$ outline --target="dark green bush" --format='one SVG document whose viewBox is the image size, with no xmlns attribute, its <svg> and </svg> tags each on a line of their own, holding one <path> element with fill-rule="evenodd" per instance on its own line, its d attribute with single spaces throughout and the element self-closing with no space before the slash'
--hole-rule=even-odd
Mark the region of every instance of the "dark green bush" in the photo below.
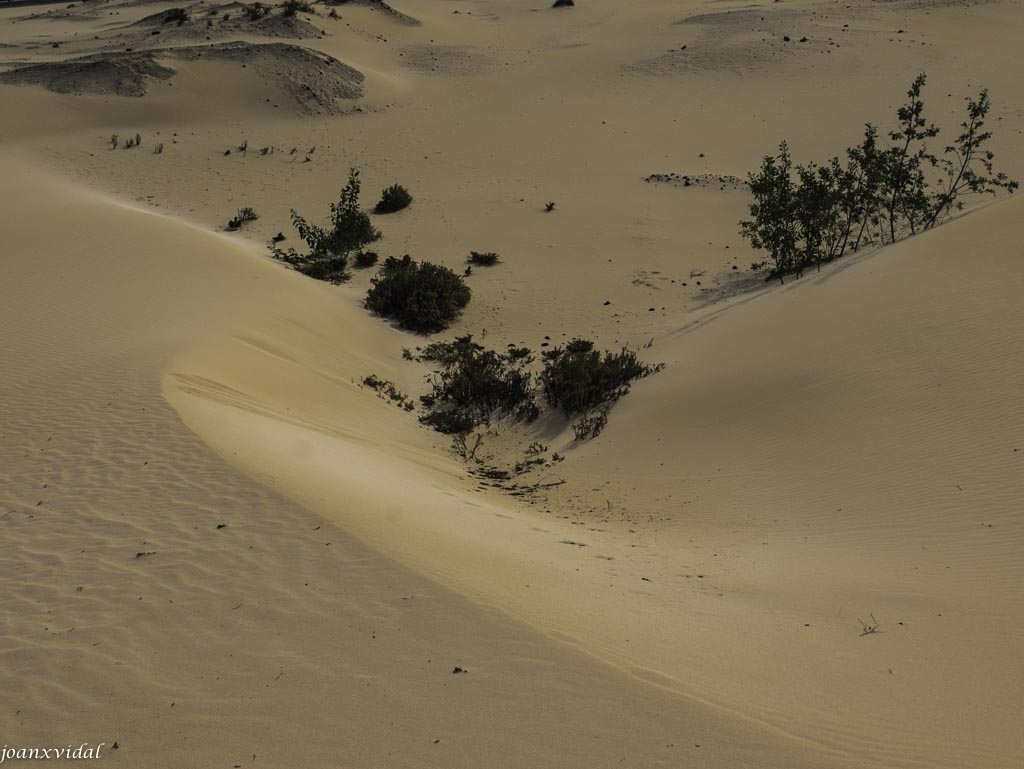
<svg viewBox="0 0 1024 769">
<path fill-rule="evenodd" d="M 500 258 L 498 254 L 494 252 L 481 252 L 471 251 L 470 256 L 467 261 L 472 264 L 482 266 L 492 266 L 499 262 Z"/>
<path fill-rule="evenodd" d="M 294 265 L 296 270 L 309 277 L 337 285 L 347 281 L 351 276 L 347 269 L 347 255 L 327 257 Z"/>
<path fill-rule="evenodd" d="M 256 2 L 252 4 L 243 6 L 243 12 L 249 21 L 257 21 L 270 12 L 270 7 L 259 2 Z"/>
<path fill-rule="evenodd" d="M 463 435 L 473 430 L 478 424 L 471 415 L 458 409 L 448 408 L 450 409 L 438 409 L 427 413 L 420 417 L 421 423 L 426 424 L 438 432 L 449 435 Z"/>
<path fill-rule="evenodd" d="M 175 23 L 177 26 L 181 26 L 189 20 L 189 13 L 183 8 L 172 8 L 165 12 L 163 18 L 163 24 Z"/>
<path fill-rule="evenodd" d="M 544 353 L 544 367 L 539 377 L 540 385 L 546 401 L 550 406 L 562 409 L 567 417 L 584 413 L 597 406 L 613 402 L 627 393 L 631 382 L 660 370 L 662 366 L 646 364 L 639 360 L 634 352 L 624 348 L 618 353 L 607 352 L 601 353 L 593 349 L 593 342 L 575 338 L 563 348 L 558 347 Z"/>
<path fill-rule="evenodd" d="M 432 410 L 420 420 L 443 432 L 449 432 L 446 426 L 455 425 L 461 429 L 468 424 L 472 427 L 485 423 L 495 417 L 508 417 L 521 421 L 531 421 L 537 418 L 539 411 L 534 395 L 533 376 L 527 367 L 533 358 L 508 352 L 502 354 L 473 342 L 472 336 L 468 335 L 450 342 L 430 344 L 420 356 L 420 360 L 430 360 L 440 364 L 440 369 L 431 376 L 432 392 L 422 401 Z"/>
<path fill-rule="evenodd" d="M 471 292 L 460 277 L 446 267 L 427 262 L 417 263 L 407 255 L 401 258 L 387 257 L 377 276 L 373 278 L 366 300 L 366 307 L 381 316 L 394 319 L 405 329 L 428 333 L 442 330 L 455 320 L 470 300 Z"/>
<path fill-rule="evenodd" d="M 378 262 L 379 256 L 377 252 L 363 250 L 356 253 L 354 258 L 354 262 L 357 267 L 363 268 L 367 268 L 372 266 Z"/>
<path fill-rule="evenodd" d="M 282 5 L 282 15 L 289 17 L 295 16 L 297 12 L 314 13 L 314 9 L 310 3 L 303 0 L 286 0 Z"/>
<path fill-rule="evenodd" d="M 406 188 L 397 184 L 395 184 L 383 189 L 380 201 L 376 204 L 375 213 L 392 213 L 403 209 L 409 206 L 412 201 L 412 197 Z"/>
</svg>

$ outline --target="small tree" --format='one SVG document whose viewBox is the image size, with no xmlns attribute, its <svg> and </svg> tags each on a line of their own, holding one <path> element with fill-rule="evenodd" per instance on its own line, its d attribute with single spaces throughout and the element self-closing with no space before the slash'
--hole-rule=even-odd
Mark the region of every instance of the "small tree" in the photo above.
<svg viewBox="0 0 1024 769">
<path fill-rule="evenodd" d="M 937 159 L 926 149 L 925 140 L 936 136 L 939 132 L 938 127 L 928 123 L 923 114 L 924 106 L 921 94 L 927 77 L 922 73 L 917 76 L 907 94 L 908 101 L 898 109 L 899 128 L 889 133 L 889 137 L 895 144 L 888 150 L 886 179 L 888 189 L 886 214 L 889 228 L 889 243 L 897 240 L 897 223 L 902 217 L 913 235 L 927 217 L 929 206 L 925 173 L 925 163 L 934 164 Z"/>
<path fill-rule="evenodd" d="M 885 149 L 879 146 L 877 127 L 867 123 L 862 143 L 846 151 L 847 164 L 834 157 L 824 167 L 813 164 L 796 167 L 797 184 L 792 179 L 792 164 L 784 141 L 776 157 L 765 157 L 759 174 L 750 174 L 748 183 L 755 202 L 749 207 L 753 219 L 740 222 L 741 232 L 754 247 L 769 251 L 774 265 L 770 278 L 801 272 L 805 267 L 841 256 L 849 246 L 854 252 L 867 243 L 886 243 L 934 226 L 953 209 L 961 210 L 965 193 L 993 193 L 1002 188 L 1013 194 L 1019 184 L 993 169 L 994 153 L 984 148 L 992 133 L 982 130 L 990 105 L 987 90 L 982 90 L 976 99 L 968 99 L 967 116 L 955 144 L 947 147 L 941 160 L 930 153 L 925 142 L 940 132 L 924 118 L 921 95 L 926 76 L 918 75 L 907 93 L 908 101 L 898 109 L 899 128 L 887 134 L 893 143 Z M 936 167 L 941 176 L 933 186 Z"/>
<path fill-rule="evenodd" d="M 990 103 L 987 89 L 982 89 L 977 99 L 967 98 L 968 105 L 967 118 L 961 125 L 963 131 L 958 137 L 955 144 L 945 147 L 944 156 L 938 163 L 946 178 L 939 180 L 938 190 L 931 198 L 931 208 L 924 225 L 929 228 L 954 209 L 961 210 L 963 206 L 962 196 L 965 192 L 995 194 L 997 189 L 1005 189 L 1012 194 L 1018 187 L 1018 182 L 1010 180 L 1004 172 L 993 173 L 994 154 L 982 147 L 992 136 L 991 132 L 983 130 L 984 120 L 990 108 Z"/>
<path fill-rule="evenodd" d="M 269 246 L 273 257 L 299 268 L 308 267 L 311 263 L 330 258 L 333 265 L 331 273 L 337 277 L 344 269 L 350 253 L 380 239 L 381 232 L 373 227 L 369 216 L 359 208 L 360 181 L 358 169 L 351 168 L 347 185 L 340 192 L 338 202 L 331 204 L 331 227 L 325 228 L 311 224 L 295 210 L 291 210 L 291 220 L 300 237 L 305 241 L 309 249 L 308 253 L 300 254 L 293 248 L 283 250 L 273 243 Z"/>
<path fill-rule="evenodd" d="M 753 247 L 767 250 L 774 266 L 770 277 L 777 277 L 784 284 L 784 276 L 793 270 L 797 245 L 797 235 L 794 216 L 796 201 L 791 175 L 792 163 L 787 144 L 784 140 L 779 146 L 778 156 L 764 156 L 760 173 L 748 175 L 748 186 L 755 199 L 749 208 L 752 219 L 740 222 L 741 234 L 748 239 Z"/>
<path fill-rule="evenodd" d="M 864 138 L 861 144 L 846 151 L 848 161 L 845 182 L 843 186 L 843 203 L 850 208 L 851 226 L 856 225 L 858 229 L 852 247 L 852 251 L 858 251 L 861 245 L 870 234 L 867 230 L 868 226 L 880 226 L 881 220 L 880 210 L 884 193 L 886 168 L 886 159 L 878 144 L 878 128 L 871 124 L 866 124 Z"/>
</svg>

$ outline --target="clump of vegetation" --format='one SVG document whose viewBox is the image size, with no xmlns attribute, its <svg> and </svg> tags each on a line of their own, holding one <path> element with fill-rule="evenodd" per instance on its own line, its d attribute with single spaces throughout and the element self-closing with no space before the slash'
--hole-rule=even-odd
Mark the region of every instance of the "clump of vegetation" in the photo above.
<svg viewBox="0 0 1024 769">
<path fill-rule="evenodd" d="M 286 17 L 294 17 L 298 12 L 311 13 L 315 12 L 311 4 L 302 0 L 286 0 L 282 5 L 282 15 Z"/>
<path fill-rule="evenodd" d="M 190 19 L 188 12 L 183 8 L 172 8 L 167 11 L 162 22 L 165 24 L 174 23 L 179 27 L 186 23 Z"/>
<path fill-rule="evenodd" d="M 377 276 L 373 278 L 366 299 L 366 307 L 381 316 L 394 319 L 404 328 L 415 331 L 429 333 L 442 330 L 455 320 L 470 300 L 471 292 L 460 277 L 447 267 L 426 262 L 417 263 L 406 254 L 401 259 L 388 256 Z"/>
<path fill-rule="evenodd" d="M 245 16 L 250 21 L 254 23 L 270 13 L 271 7 L 258 2 L 256 2 L 251 4 L 243 6 L 242 10 Z"/>
<path fill-rule="evenodd" d="M 576 440 L 585 440 L 599 435 L 607 423 L 610 410 L 616 401 L 628 392 L 631 382 L 660 370 L 663 366 L 642 363 L 628 348 L 616 353 L 595 351 L 591 341 L 575 339 L 564 347 L 543 353 L 542 370 L 535 377 L 532 366 L 534 359 L 531 349 L 512 346 L 502 352 L 486 349 L 467 335 L 450 342 L 437 342 L 426 346 L 415 359 L 410 352 L 407 358 L 437 363 L 440 367 L 427 379 L 433 390 L 420 398 L 426 410 L 420 421 L 443 433 L 463 436 L 499 417 L 529 423 L 541 415 L 537 397 L 542 395 L 548 406 L 562 410 L 566 418 L 575 418 L 572 427 Z M 547 447 L 535 441 L 526 449 L 527 459 L 517 465 L 516 472 L 523 472 L 538 463 L 536 458 L 547 451 Z"/>
<path fill-rule="evenodd" d="M 494 252 L 481 252 L 471 251 L 467 261 L 473 265 L 488 266 L 492 266 L 496 264 L 501 260 L 498 254 Z"/>
<path fill-rule="evenodd" d="M 583 415 L 572 424 L 572 428 L 574 433 L 574 440 L 579 441 L 588 440 L 599 435 L 603 430 L 607 424 L 610 407 L 606 406 L 598 409 L 595 413 Z"/>
<path fill-rule="evenodd" d="M 337 285 L 347 281 L 351 276 L 348 270 L 347 256 L 330 256 L 321 259 L 293 265 L 296 270 L 307 277 Z"/>
<path fill-rule="evenodd" d="M 533 376 L 528 367 L 532 360 L 529 352 L 514 348 L 502 353 L 487 349 L 474 342 L 470 334 L 451 341 L 431 344 L 421 354 L 419 359 L 437 362 L 441 367 L 429 379 L 433 391 L 422 399 L 428 410 L 420 420 L 443 433 L 465 433 L 495 417 L 505 417 L 520 421 L 533 421 L 540 414 L 534 395 Z"/>
<path fill-rule="evenodd" d="M 373 266 L 378 262 L 379 256 L 377 252 L 368 250 L 362 250 L 355 253 L 354 260 L 355 266 L 362 268 L 367 268 Z"/>
<path fill-rule="evenodd" d="M 362 384 L 376 391 L 380 397 L 401 406 L 405 411 L 410 411 L 414 410 L 415 406 L 412 400 L 405 394 L 400 391 L 392 381 L 383 379 L 371 374 L 364 378 Z"/>
<path fill-rule="evenodd" d="M 927 142 L 940 134 L 940 129 L 926 120 L 921 96 L 926 80 L 923 73 L 916 78 L 907 93 L 907 101 L 897 109 L 897 128 L 887 133 L 888 145 L 881 140 L 878 128 L 868 123 L 861 144 L 846 150 L 846 160 L 834 157 L 821 166 L 814 163 L 794 166 L 787 143 L 781 142 L 777 155 L 764 157 L 760 170 L 748 176 L 748 186 L 755 199 L 750 206 L 751 219 L 740 222 L 740 232 L 754 247 L 768 252 L 771 269 L 767 278 L 784 282 L 785 275 L 801 276 L 805 270 L 870 245 L 883 245 L 936 226 L 955 210 L 963 210 L 965 194 L 994 194 L 1001 189 L 1013 194 L 1019 184 L 993 168 L 994 154 L 985 147 L 992 134 L 982 129 L 991 106 L 987 89 L 982 89 L 976 98 L 967 98 L 967 113 L 958 138 L 939 155 L 932 154 Z"/>
<path fill-rule="evenodd" d="M 386 188 L 382 191 L 381 197 L 375 208 L 375 212 L 380 214 L 397 212 L 409 206 L 412 201 L 412 197 L 406 188 L 398 184 L 394 184 Z"/>
<path fill-rule="evenodd" d="M 235 217 L 229 220 L 228 225 L 229 229 L 238 229 L 246 223 L 256 221 L 259 217 L 258 213 L 251 207 L 244 207 L 239 209 Z"/>
<path fill-rule="evenodd" d="M 164 148 L 164 144 L 162 143 L 158 143 L 154 148 L 154 154 L 162 154 Z"/>
<path fill-rule="evenodd" d="M 631 382 L 660 370 L 663 366 L 642 363 L 634 352 L 626 348 L 616 353 L 606 351 L 602 354 L 595 349 L 591 341 L 576 338 L 563 347 L 557 347 L 543 353 L 544 367 L 539 377 L 541 388 L 547 403 L 554 408 L 560 408 L 567 417 L 587 412 L 596 407 L 613 403 L 628 392 Z"/>
<path fill-rule="evenodd" d="M 291 213 L 292 224 L 310 249 L 304 254 L 298 253 L 294 248 L 282 249 L 272 242 L 269 247 L 274 258 L 284 262 L 306 275 L 335 283 L 342 282 L 348 278 L 347 266 L 350 253 L 380 239 L 382 233 L 373 227 L 368 215 L 359 208 L 360 183 L 358 170 L 352 168 L 350 172 L 348 182 L 341 192 L 337 203 L 331 203 L 331 227 L 325 228 L 311 224 L 293 209 Z"/>
</svg>

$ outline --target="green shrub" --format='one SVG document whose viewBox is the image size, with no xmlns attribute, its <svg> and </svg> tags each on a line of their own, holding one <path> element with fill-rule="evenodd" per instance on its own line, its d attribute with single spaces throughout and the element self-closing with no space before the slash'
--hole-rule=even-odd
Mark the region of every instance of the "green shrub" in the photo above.
<svg viewBox="0 0 1024 769">
<path fill-rule="evenodd" d="M 257 21 L 270 13 L 270 7 L 259 2 L 256 2 L 252 4 L 243 6 L 243 12 L 249 21 Z"/>
<path fill-rule="evenodd" d="M 351 276 L 347 269 L 347 256 L 332 256 L 294 265 L 296 270 L 309 277 L 337 285 L 348 280 Z"/>
<path fill-rule="evenodd" d="M 175 23 L 177 26 L 181 26 L 189 20 L 189 13 L 183 8 L 172 8 L 165 12 L 163 18 L 163 24 Z"/>
<path fill-rule="evenodd" d="M 492 266 L 499 262 L 500 258 L 498 254 L 494 252 L 481 252 L 471 251 L 470 256 L 467 261 L 472 264 L 483 266 Z"/>
<path fill-rule="evenodd" d="M 887 132 L 887 147 L 876 125 L 866 124 L 862 143 L 846 150 L 845 161 L 836 156 L 821 164 L 794 165 L 786 142 L 780 143 L 777 155 L 764 157 L 759 172 L 748 174 L 748 187 L 754 199 L 749 208 L 751 218 L 740 222 L 741 233 L 753 247 L 768 252 L 770 269 L 768 279 L 797 275 L 867 245 L 884 245 L 935 226 L 954 211 L 963 209 L 965 195 L 1017 191 L 1019 183 L 993 168 L 994 154 L 985 147 L 992 133 L 983 129 L 991 105 L 986 88 L 975 98 L 967 98 L 967 116 L 961 124 L 963 131 L 939 156 L 928 145 L 941 131 L 925 118 L 922 95 L 926 79 L 923 73 L 914 79 L 903 105 L 898 108 L 896 129 Z"/>
<path fill-rule="evenodd" d="M 420 417 L 421 423 L 426 424 L 438 432 L 449 435 L 464 435 L 473 430 L 478 424 L 471 415 L 460 410 L 452 408 L 433 410 Z"/>
<path fill-rule="evenodd" d="M 384 189 L 382 193 L 380 201 L 376 204 L 375 213 L 392 213 L 403 209 L 409 206 L 412 201 L 412 196 L 405 187 L 395 184 Z"/>
<path fill-rule="evenodd" d="M 373 266 L 378 262 L 379 256 L 377 252 L 373 251 L 362 250 L 357 252 L 355 255 L 354 260 L 356 266 L 362 268 L 367 268 Z"/>
<path fill-rule="evenodd" d="M 550 406 L 562 409 L 567 417 L 577 414 L 582 414 L 600 405 L 612 403 L 627 393 L 631 382 L 660 370 L 663 366 L 646 364 L 640 361 L 634 352 L 624 348 L 618 353 L 607 352 L 601 353 L 593 349 L 593 342 L 575 338 L 563 348 L 558 347 L 544 353 L 544 367 L 539 377 L 541 388 L 546 401 Z"/>
<path fill-rule="evenodd" d="M 434 332 L 442 330 L 455 320 L 470 300 L 471 292 L 460 277 L 446 267 L 427 262 L 417 263 L 406 254 L 400 259 L 388 256 L 377 276 L 373 278 L 366 300 L 366 307 L 381 316 L 395 319 L 403 328 L 420 332 Z"/>
<path fill-rule="evenodd" d="M 315 13 L 311 4 L 302 0 L 286 0 L 282 5 L 282 15 L 289 17 L 295 16 L 298 12 L 311 13 Z"/>
<path fill-rule="evenodd" d="M 495 417 L 508 417 L 520 421 L 531 421 L 537 418 L 539 411 L 534 395 L 533 377 L 528 368 L 532 358 L 507 352 L 499 353 L 476 344 L 468 334 L 451 342 L 430 344 L 420 356 L 420 360 L 431 360 L 441 365 L 430 379 L 432 391 L 423 401 L 431 410 L 420 420 L 442 432 L 451 432 L 450 427 L 456 427 L 455 432 L 464 432 L 467 424 L 470 429 Z"/>
</svg>

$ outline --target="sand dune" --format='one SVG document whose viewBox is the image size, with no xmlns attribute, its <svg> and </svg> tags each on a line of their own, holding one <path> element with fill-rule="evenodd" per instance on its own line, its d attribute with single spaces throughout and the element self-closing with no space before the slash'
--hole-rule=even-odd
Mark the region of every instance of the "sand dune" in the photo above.
<svg viewBox="0 0 1024 769">
<path fill-rule="evenodd" d="M 107 742 L 105 760 L 127 766 L 201 764 L 480 766 L 506 754 L 538 766 L 674 765 L 685 754 L 721 767 L 754 761 L 764 739 L 786 741 L 746 722 L 654 689 L 636 688 L 630 678 L 374 554 L 329 521 L 230 469 L 181 424 L 159 393 L 160 370 L 167 357 L 217 328 L 233 329 L 287 288 L 296 289 L 286 304 L 300 310 L 304 302 L 336 311 L 326 292 L 199 230 L 70 190 L 63 183 L 32 173 L 30 164 L 8 155 L 3 159 L 24 192 L 6 233 L 26 257 L 7 267 L 0 327 L 5 341 L 3 458 L 4 594 L 3 684 L 9 699 L 0 722 L 11 746 L 51 745 L 56 724 L 64 724 L 59 740 Z M 60 232 L 41 226 L 44 208 L 67 224 Z M 106 250 L 81 237 L 86 232 L 105 232 Z"/>
<path fill-rule="evenodd" d="M 234 42 L 207 46 L 185 46 L 119 54 L 101 53 L 60 61 L 28 65 L 0 74 L 0 82 L 18 85 L 40 85 L 56 93 L 69 94 L 115 94 L 119 96 L 142 97 L 154 82 L 166 81 L 169 86 L 177 71 L 170 64 L 193 63 L 191 77 L 199 80 L 221 74 L 196 62 L 212 62 L 252 67 L 248 81 L 259 79 L 259 86 L 275 85 L 300 113 L 334 112 L 339 99 L 354 99 L 361 95 L 362 74 L 332 57 L 297 46 L 277 43 L 257 44 Z"/>
<path fill-rule="evenodd" d="M 580 2 L 566 10 L 494 0 L 346 3 L 252 24 L 236 20 L 202 35 L 211 4 L 191 5 L 190 22 L 163 24 L 171 3 L 84 3 L 36 13 L 0 8 L 4 274 L 0 289 L 0 512 L 3 591 L 10 607 L 0 626 L 1 686 L 10 693 L 0 726 L 8 745 L 119 741 L 107 759 L 129 766 L 477 766 L 938 767 L 1000 769 L 1020 763 L 1024 709 L 1021 472 L 1024 455 L 1019 257 L 1024 245 L 1024 200 L 997 201 L 896 246 L 846 259 L 785 287 L 765 286 L 736 227 L 749 199 L 738 180 L 784 137 L 800 161 L 842 152 L 869 119 L 886 125 L 911 76 L 929 71 L 928 112 L 953 135 L 962 96 L 990 86 L 998 166 L 1022 176 L 1019 41 L 1024 25 L 1014 3 L 708 4 Z M 475 298 L 450 333 L 541 350 L 583 335 L 610 349 L 628 343 L 665 370 L 634 385 L 598 438 L 580 443 L 557 415 L 527 427 L 498 424 L 480 451 L 497 462 L 514 463 L 533 439 L 562 454 L 514 482 L 565 481 L 514 497 L 482 482 L 438 434 L 361 384 L 372 373 L 416 398 L 429 368 L 401 355 L 427 341 L 374 318 L 361 304 L 372 270 L 337 288 L 314 282 L 267 259 L 264 242 L 287 225 L 292 207 L 319 221 L 353 165 L 362 170 L 364 204 L 394 181 L 413 190 L 412 208 L 374 221 L 385 233 L 377 248 L 462 268 L 469 250 L 498 250 L 503 260 L 468 277 Z M 255 206 L 261 217 L 236 234 L 223 227 L 240 207 Z M 110 149 L 110 134 L 138 135 L 141 147 Z"/>
</svg>

